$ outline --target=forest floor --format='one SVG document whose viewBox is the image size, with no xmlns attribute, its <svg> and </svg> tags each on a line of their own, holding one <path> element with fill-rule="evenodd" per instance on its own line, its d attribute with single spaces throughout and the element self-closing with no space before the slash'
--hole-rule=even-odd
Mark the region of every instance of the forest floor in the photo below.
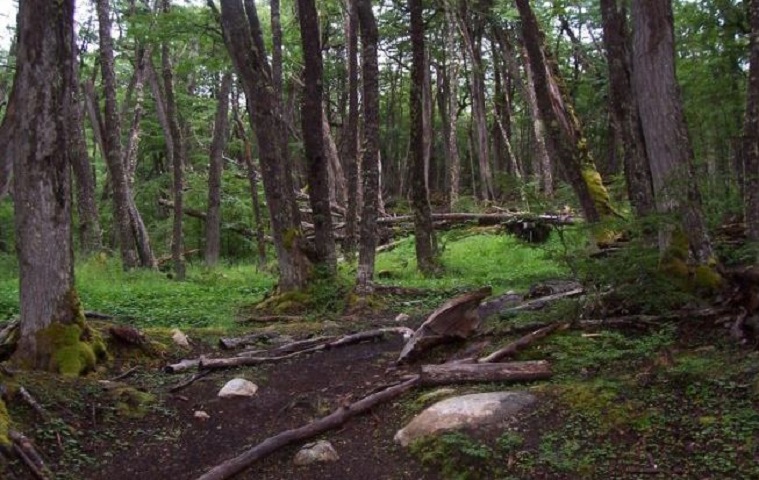
<svg viewBox="0 0 759 480">
<path fill-rule="evenodd" d="M 296 467 L 292 459 L 305 440 L 279 450 L 234 477 L 244 479 L 398 480 L 403 479 L 759 479 L 759 355 L 753 346 L 738 345 L 715 320 L 683 316 L 646 324 L 641 328 L 602 327 L 589 332 L 573 328 L 556 332 L 519 353 L 517 360 L 547 359 L 552 365 L 551 380 L 518 384 L 490 383 L 452 386 L 454 394 L 509 390 L 528 390 L 540 399 L 534 408 L 522 414 L 516 428 L 484 434 L 469 432 L 450 433 L 403 449 L 392 440 L 397 430 L 435 401 L 429 394 L 437 388 L 416 388 L 317 437 L 331 442 L 341 458 L 336 462 Z M 193 376 L 194 370 L 170 375 L 163 367 L 181 359 L 230 355 L 218 348 L 219 337 L 264 332 L 274 336 L 260 348 L 276 347 L 276 342 L 399 326 L 397 313 L 412 314 L 403 324 L 415 329 L 438 304 L 461 290 L 444 286 L 408 297 L 391 296 L 376 303 L 374 310 L 327 317 L 306 312 L 306 318 L 293 322 L 182 329 L 192 340 L 188 350 L 172 343 L 170 329 L 141 325 L 150 347 L 111 346 L 112 360 L 93 375 L 71 380 L 42 373 L 16 372 L 7 385 L 25 388 L 48 413 L 40 414 L 15 395 L 7 403 L 13 426 L 31 438 L 57 478 L 99 480 L 190 480 L 281 431 L 302 426 L 418 370 L 421 363 L 441 363 L 477 342 L 490 341 L 492 350 L 522 336 L 512 332 L 514 326 L 597 317 L 599 296 L 590 292 L 581 299 L 562 300 L 540 310 L 490 316 L 470 342 L 439 346 L 418 362 L 398 368 L 394 363 L 404 343 L 398 335 L 257 366 L 214 371 L 175 393 L 169 390 Z M 240 376 L 259 385 L 258 393 L 250 399 L 219 400 L 216 393 L 227 381 Z M 2 477 L 17 480 L 33 478 L 24 466 L 13 462 Z M 126 372 L 133 373 L 115 382 L 103 383 Z M 194 417 L 199 410 L 209 415 L 205 421 Z M 92 322 L 99 330 L 107 331 L 106 323 Z"/>
</svg>

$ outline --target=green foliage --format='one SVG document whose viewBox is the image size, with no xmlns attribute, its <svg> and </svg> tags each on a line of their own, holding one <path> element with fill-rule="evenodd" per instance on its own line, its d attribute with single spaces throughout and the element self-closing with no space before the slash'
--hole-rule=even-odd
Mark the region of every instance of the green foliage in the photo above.
<svg viewBox="0 0 759 480">
<path fill-rule="evenodd" d="M 492 448 L 477 441 L 462 433 L 454 432 L 444 434 L 438 437 L 427 438 L 414 442 L 411 446 L 411 450 L 424 464 L 435 467 L 445 480 L 471 480 L 491 478 L 492 471 L 489 467 L 490 462 L 494 457 L 494 452 Z"/>
</svg>

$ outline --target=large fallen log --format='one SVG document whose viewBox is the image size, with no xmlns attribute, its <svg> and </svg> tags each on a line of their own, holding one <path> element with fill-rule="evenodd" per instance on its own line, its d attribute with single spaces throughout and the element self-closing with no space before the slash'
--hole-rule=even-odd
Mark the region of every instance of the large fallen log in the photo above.
<svg viewBox="0 0 759 480">
<path fill-rule="evenodd" d="M 514 382 L 546 379 L 551 377 L 552 373 L 548 361 L 536 361 L 476 364 L 468 363 L 452 363 L 437 365 L 423 365 L 421 373 L 421 381 L 423 385 L 437 385 L 472 382 Z"/>
<path fill-rule="evenodd" d="M 332 341 L 328 341 L 303 350 L 299 350 L 289 354 L 280 356 L 240 356 L 228 358 L 209 358 L 201 357 L 199 361 L 198 368 L 203 369 L 218 369 L 242 366 L 250 366 L 276 362 L 297 357 L 298 356 L 341 347 L 379 338 L 390 333 L 400 334 L 410 337 L 414 331 L 406 327 L 389 327 L 375 330 L 361 332 L 344 336 Z"/>
<path fill-rule="evenodd" d="M 409 360 L 426 350 L 441 343 L 455 339 L 466 339 L 479 327 L 480 319 L 478 307 L 483 299 L 490 295 L 492 291 L 490 287 L 485 288 L 456 297 L 446 302 L 431 314 L 428 318 L 416 331 L 404 347 L 397 361 L 399 363 Z"/>
<path fill-rule="evenodd" d="M 513 221 L 526 221 L 557 225 L 572 225 L 576 223 L 576 219 L 570 216 L 562 215 L 536 215 L 528 213 L 522 213 L 516 212 L 512 213 L 478 214 L 479 213 L 435 213 L 431 214 L 432 221 L 448 221 L 453 222 L 476 221 L 481 225 L 492 225 L 504 222 Z M 379 225 L 387 225 L 401 223 L 409 223 L 414 221 L 413 215 L 381 217 L 376 220 Z"/>
<path fill-rule="evenodd" d="M 543 338 L 560 329 L 565 329 L 569 327 L 571 323 L 559 323 L 557 322 L 526 335 L 498 350 L 485 357 L 479 359 L 477 363 L 494 363 L 504 358 L 513 356 L 536 341 Z"/>
<path fill-rule="evenodd" d="M 254 463 L 277 450 L 291 443 L 311 438 L 342 425 L 352 417 L 368 411 L 377 405 L 397 397 L 419 384 L 420 376 L 415 376 L 401 383 L 394 385 L 364 398 L 350 405 L 341 407 L 329 415 L 313 422 L 298 428 L 285 431 L 267 439 L 236 457 L 219 464 L 196 480 L 222 480 L 230 478 L 249 467 Z"/>
</svg>

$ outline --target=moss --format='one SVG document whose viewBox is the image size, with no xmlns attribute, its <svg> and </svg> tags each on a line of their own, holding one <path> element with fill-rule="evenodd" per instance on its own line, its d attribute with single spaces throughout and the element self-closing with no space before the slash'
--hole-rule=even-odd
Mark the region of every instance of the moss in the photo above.
<svg viewBox="0 0 759 480">
<path fill-rule="evenodd" d="M 5 404 L 0 397 L 0 447 L 9 446 L 11 442 L 8 435 L 10 427 L 10 417 Z"/>
<path fill-rule="evenodd" d="M 287 228 L 283 233 L 283 243 L 284 247 L 288 250 L 292 249 L 296 244 L 297 239 L 301 236 L 300 230 L 295 228 Z"/>
<path fill-rule="evenodd" d="M 92 344 L 85 341 L 82 328 L 77 324 L 68 325 L 56 322 L 37 333 L 37 339 L 40 350 L 47 353 L 50 358 L 49 370 L 57 372 L 67 376 L 77 376 L 94 370 L 98 357 Z M 105 351 L 102 341 L 97 349 L 100 353 Z"/>
<path fill-rule="evenodd" d="M 601 385 L 593 383 L 577 383 L 561 387 L 560 392 L 561 401 L 574 412 L 596 422 L 601 430 L 607 432 L 618 429 L 635 421 L 637 408 L 629 402 L 620 402 L 618 398 L 619 394 L 615 389 L 608 385 Z"/>
<path fill-rule="evenodd" d="M 612 205 L 608 191 L 603 183 L 601 176 L 592 164 L 590 165 L 583 165 L 581 173 L 601 218 L 618 217 L 622 217 Z"/>
<path fill-rule="evenodd" d="M 723 282 L 721 275 L 717 272 L 713 266 L 707 265 L 697 265 L 694 271 L 693 280 L 693 284 L 695 288 L 702 290 L 714 291 L 718 289 L 722 286 Z"/>
<path fill-rule="evenodd" d="M 135 388 L 125 386 L 112 389 L 109 393 L 115 404 L 116 414 L 121 417 L 130 418 L 142 418 L 148 413 L 149 407 L 156 399 L 155 395 L 135 389 Z"/>
</svg>

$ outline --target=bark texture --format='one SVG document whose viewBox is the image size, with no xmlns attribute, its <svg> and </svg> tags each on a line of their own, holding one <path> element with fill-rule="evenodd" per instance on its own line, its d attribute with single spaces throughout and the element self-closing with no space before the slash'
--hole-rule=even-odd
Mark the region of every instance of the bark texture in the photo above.
<svg viewBox="0 0 759 480">
<path fill-rule="evenodd" d="M 750 63 L 743 137 L 744 145 L 743 149 L 744 155 L 745 187 L 744 191 L 745 217 L 747 228 L 747 234 L 750 241 L 759 242 L 759 0 L 749 0 L 749 17 L 751 28 Z"/>
<path fill-rule="evenodd" d="M 219 261 L 221 242 L 221 199 L 223 164 L 223 151 L 227 142 L 228 130 L 229 99 L 232 83 L 232 74 L 226 71 L 222 77 L 221 84 L 218 94 L 218 100 L 214 125 L 213 136 L 210 151 L 208 203 L 208 208 L 205 235 L 206 242 L 205 247 L 205 263 L 210 266 L 216 265 Z"/>
<path fill-rule="evenodd" d="M 347 187 L 346 234 L 342 249 L 350 256 L 355 252 L 358 234 L 359 209 L 362 204 L 362 198 L 360 184 L 360 171 L 358 149 L 359 110 L 358 95 L 358 20 L 356 6 L 356 0 L 346 0 L 345 29 L 348 78 L 348 114 L 347 121 L 344 125 L 344 151 L 343 160 L 345 164 Z"/>
</svg>

